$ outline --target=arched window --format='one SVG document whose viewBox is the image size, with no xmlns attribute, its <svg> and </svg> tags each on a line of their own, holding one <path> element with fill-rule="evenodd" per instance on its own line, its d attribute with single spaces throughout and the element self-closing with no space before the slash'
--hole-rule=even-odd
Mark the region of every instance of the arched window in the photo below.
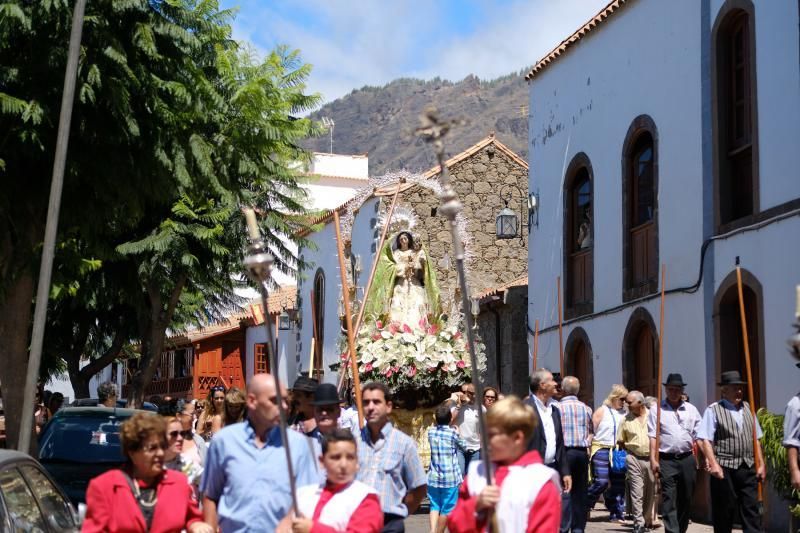
<svg viewBox="0 0 800 533">
<path fill-rule="evenodd" d="M 593 305 L 593 242 L 594 238 L 593 213 L 593 194 L 591 165 L 586 155 L 581 153 L 575 156 L 567 171 L 565 202 L 564 246 L 565 256 L 565 317 L 570 318 L 591 313 Z"/>
<path fill-rule="evenodd" d="M 654 122 L 646 114 L 634 119 L 625 140 L 623 150 L 623 278 L 623 302 L 656 292 L 658 285 L 658 241 L 657 196 L 658 192 L 656 128 Z"/>
<path fill-rule="evenodd" d="M 631 315 L 625 333 L 623 343 L 623 382 L 631 390 L 638 390 L 646 395 L 657 396 L 659 386 L 657 377 L 658 373 L 658 354 L 657 350 L 658 334 L 652 318 L 648 311 L 643 308 L 637 308 Z"/>
<path fill-rule="evenodd" d="M 594 406 L 593 360 L 592 349 L 588 336 L 583 328 L 578 327 L 571 332 L 567 340 L 565 348 L 565 374 L 577 377 L 580 383 L 580 387 L 578 398 L 583 402 L 590 406 Z"/>
<path fill-rule="evenodd" d="M 315 274 L 313 288 L 314 293 L 313 302 L 313 334 L 315 338 L 313 365 L 313 369 L 314 377 L 321 378 L 324 372 L 323 365 L 324 326 L 325 322 L 324 318 L 325 300 L 325 276 L 324 272 L 320 267 Z"/>
<path fill-rule="evenodd" d="M 720 285 L 715 298 L 714 312 L 715 338 L 715 366 L 717 379 L 723 371 L 738 370 L 745 381 L 747 376 L 745 360 L 744 339 L 742 328 L 736 272 L 731 272 Z M 754 395 L 757 401 L 757 408 L 765 405 L 764 387 L 761 370 L 764 366 L 763 315 L 762 287 L 759 281 L 749 271 L 742 269 L 743 297 L 747 327 Z"/>
<path fill-rule="evenodd" d="M 714 122 L 715 150 L 716 220 L 719 232 L 728 229 L 727 225 L 757 212 L 759 207 L 758 197 L 758 161 L 754 16 L 753 4 L 748 0 L 727 0 L 720 10 L 713 32 L 713 71 L 715 91 L 715 118 Z"/>
</svg>

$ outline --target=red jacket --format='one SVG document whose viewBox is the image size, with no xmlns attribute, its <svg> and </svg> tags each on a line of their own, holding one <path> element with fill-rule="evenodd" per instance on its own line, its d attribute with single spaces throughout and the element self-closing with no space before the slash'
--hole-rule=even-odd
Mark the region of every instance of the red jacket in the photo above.
<svg viewBox="0 0 800 533">
<path fill-rule="evenodd" d="M 555 533 L 559 531 L 561 516 L 561 496 L 556 486 L 551 483 L 547 483 L 541 489 L 528 512 L 527 527 L 524 533 Z M 456 506 L 447 521 L 448 530 L 453 533 L 464 533 L 482 531 L 486 525 L 483 520 L 476 519 L 476 507 L 477 497 L 470 497 L 467 476 L 460 487 L 458 500 Z M 517 465 L 525 465 L 543 463 L 537 451 L 531 451 L 524 454 L 512 464 Z M 495 484 L 500 488 L 509 472 L 508 466 L 495 466 Z"/>
<path fill-rule="evenodd" d="M 91 480 L 89 484 L 86 497 L 87 511 L 82 527 L 84 533 L 104 532 L 113 533 L 147 533 L 146 523 L 126 478 L 121 470 L 111 470 Z M 149 533 L 179 533 L 195 522 L 203 519 L 192 489 L 185 475 L 177 471 L 167 470 L 157 486 L 157 501 Z"/>
</svg>

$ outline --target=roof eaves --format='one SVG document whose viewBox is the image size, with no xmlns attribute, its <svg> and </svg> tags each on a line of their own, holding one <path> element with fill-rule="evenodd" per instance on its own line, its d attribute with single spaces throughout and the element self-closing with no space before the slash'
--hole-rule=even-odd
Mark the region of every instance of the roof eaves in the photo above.
<svg viewBox="0 0 800 533">
<path fill-rule="evenodd" d="M 556 59 L 563 54 L 566 50 L 574 45 L 621 8 L 632 0 L 611 0 L 606 6 L 573 33 L 562 41 L 535 64 L 525 76 L 526 81 L 531 80 Z"/>
</svg>

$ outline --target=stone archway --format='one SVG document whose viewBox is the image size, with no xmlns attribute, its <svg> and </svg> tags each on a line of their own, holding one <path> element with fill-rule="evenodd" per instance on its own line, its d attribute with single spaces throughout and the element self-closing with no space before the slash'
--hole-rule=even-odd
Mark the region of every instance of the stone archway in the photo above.
<svg viewBox="0 0 800 533">
<path fill-rule="evenodd" d="M 585 330 L 581 327 L 577 327 L 571 331 L 565 346 L 565 357 L 564 366 L 565 374 L 574 376 L 578 378 L 580 382 L 580 391 L 578 396 L 581 401 L 594 408 L 594 391 L 593 352 L 589 338 Z"/>
<path fill-rule="evenodd" d="M 645 308 L 639 307 L 634 310 L 629 320 L 623 339 L 622 367 L 623 371 L 623 382 L 629 390 L 637 390 L 648 396 L 657 396 L 659 386 L 658 381 L 658 354 L 657 350 L 658 332 L 652 317 Z"/>
</svg>

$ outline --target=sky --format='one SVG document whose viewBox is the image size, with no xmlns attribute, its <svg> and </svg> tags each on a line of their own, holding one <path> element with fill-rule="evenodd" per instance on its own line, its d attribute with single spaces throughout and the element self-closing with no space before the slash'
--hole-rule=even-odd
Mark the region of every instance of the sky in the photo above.
<svg viewBox="0 0 800 533">
<path fill-rule="evenodd" d="M 234 24 L 234 39 L 250 42 L 262 55 L 280 44 L 300 50 L 302 59 L 314 67 L 308 83 L 309 92 L 320 92 L 323 102 L 332 101 L 366 85 L 380 86 L 400 77 L 430 79 L 437 76 L 456 82 L 471 74 L 487 80 L 515 72 L 532 65 L 606 5 L 607 0 L 252 0 L 221 0 L 222 7 L 239 9 Z"/>
</svg>

